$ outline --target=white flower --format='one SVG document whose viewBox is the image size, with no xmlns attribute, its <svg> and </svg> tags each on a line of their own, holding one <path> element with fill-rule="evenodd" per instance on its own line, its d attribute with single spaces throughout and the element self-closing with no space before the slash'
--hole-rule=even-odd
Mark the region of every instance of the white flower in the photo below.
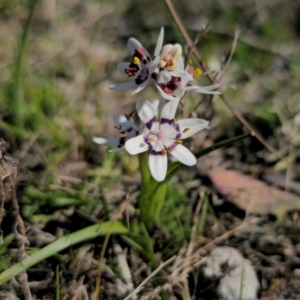
<svg viewBox="0 0 300 300">
<path fill-rule="evenodd" d="M 116 124 L 117 124 L 116 129 L 118 129 L 120 134 L 120 137 L 105 138 L 101 137 L 94 137 L 93 140 L 96 143 L 101 145 L 116 146 L 119 148 L 114 150 L 109 150 L 109 152 L 116 152 L 124 150 L 124 145 L 126 141 L 136 136 L 138 136 L 137 135 L 139 131 L 133 120 L 133 115 L 134 117 L 135 112 L 133 112 L 128 115 L 114 115 L 113 118 Z"/>
<path fill-rule="evenodd" d="M 165 99 L 169 100 L 173 101 L 171 100 L 179 101 L 180 99 L 184 94 L 186 89 L 185 88 L 185 83 L 189 82 L 189 81 L 193 80 L 193 78 L 188 72 L 180 70 L 170 71 L 162 70 L 157 73 L 155 73 L 152 75 L 156 80 L 156 86 L 160 95 Z"/>
<path fill-rule="evenodd" d="M 157 41 L 154 56 L 151 58 L 148 52 L 142 45 L 140 42 L 133 38 L 128 39 L 128 48 L 132 56 L 132 60 L 130 63 L 126 62 L 122 62 L 118 64 L 118 69 L 123 75 L 132 79 L 131 81 L 123 83 L 110 86 L 110 89 L 115 90 L 125 90 L 133 88 L 136 88 L 133 93 L 137 93 L 141 91 L 148 84 L 152 74 L 157 67 L 159 59 L 159 55 L 162 45 L 164 33 L 164 29 L 162 27 Z"/>
<path fill-rule="evenodd" d="M 187 138 L 199 131 L 207 127 L 209 122 L 201 119 L 184 119 L 179 121 L 175 121 L 174 117 L 178 105 L 178 101 L 170 101 L 161 108 L 156 109 L 152 104 L 144 100 L 141 99 L 137 101 L 137 111 L 141 121 L 146 125 L 141 133 L 141 134 L 128 140 L 125 144 L 125 147 L 128 152 L 133 155 L 141 153 L 150 150 L 149 157 L 149 165 L 150 171 L 155 180 L 162 181 L 166 178 L 168 160 L 167 159 L 167 151 L 174 157 L 182 163 L 189 166 L 195 165 L 197 161 L 196 157 L 188 149 L 182 145 L 181 139 Z"/>
</svg>

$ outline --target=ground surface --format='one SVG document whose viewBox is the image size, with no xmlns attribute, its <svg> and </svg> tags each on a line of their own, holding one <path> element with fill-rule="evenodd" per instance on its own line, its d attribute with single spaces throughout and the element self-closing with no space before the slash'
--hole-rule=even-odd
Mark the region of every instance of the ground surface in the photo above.
<svg viewBox="0 0 300 300">
<path fill-rule="evenodd" d="M 100 293 L 102 299 L 122 299 L 142 282 L 163 262 L 173 259 L 163 270 L 144 284 L 137 299 L 154 299 L 159 295 L 165 299 L 208 299 L 200 282 L 196 280 L 198 263 L 216 246 L 232 246 L 250 260 L 259 276 L 262 299 L 300 299 L 300 240 L 299 236 L 300 222 L 300 88 L 300 3 L 296 1 L 273 0 L 259 1 L 174 1 L 174 5 L 190 36 L 194 39 L 209 22 L 208 32 L 196 45 L 212 73 L 221 84 L 221 90 L 232 107 L 243 116 L 277 153 L 271 152 L 254 137 L 249 137 L 233 145 L 220 149 L 200 158 L 195 168 L 184 168 L 170 182 L 161 216 L 147 238 L 138 225 L 137 198 L 141 187 L 138 172 L 138 159 L 125 153 L 107 154 L 107 148 L 92 144 L 93 136 L 111 136 L 117 134 L 111 116 L 117 113 L 130 113 L 137 96 L 129 92 L 114 92 L 107 89 L 110 85 L 124 80 L 116 68 L 118 62 L 130 59 L 126 44 L 129 37 L 135 36 L 153 53 L 160 26 L 165 27 L 165 42 L 186 44 L 163 1 L 117 1 L 41 0 L 38 4 L 30 26 L 26 26 L 34 2 L 13 0 L 0 2 L 0 135 L 9 145 L 2 142 L 2 173 L 5 177 L 2 197 L 1 222 L 2 239 L 0 267 L 1 272 L 60 237 L 91 225 L 115 219 L 120 209 L 127 207 L 119 219 L 127 226 L 130 222 L 130 233 L 126 235 L 115 235 L 109 239 L 105 254 Z M 36 264 L 27 271 L 27 276 L 18 276 L 0 287 L 0 299 L 47 299 L 91 299 L 95 289 L 99 257 L 104 244 L 104 235 L 68 248 Z M 248 131 L 219 98 L 200 95 L 185 95 L 180 108 L 180 115 L 204 118 L 210 121 L 210 127 L 189 141 L 191 149 L 197 150 Z M 154 88 L 150 87 L 142 93 L 146 99 L 154 100 L 157 96 Z M 204 73 L 196 82 L 202 85 L 209 85 Z M 22 37 L 28 28 L 26 45 L 22 48 Z M 240 36 L 235 46 L 234 39 L 237 31 Z M 228 61 L 232 49 L 232 59 Z"/>
</svg>

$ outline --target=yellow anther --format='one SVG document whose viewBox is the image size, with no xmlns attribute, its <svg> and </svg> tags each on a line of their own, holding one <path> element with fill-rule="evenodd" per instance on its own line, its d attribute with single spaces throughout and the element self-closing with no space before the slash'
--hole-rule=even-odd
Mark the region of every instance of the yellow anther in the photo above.
<svg viewBox="0 0 300 300">
<path fill-rule="evenodd" d="M 152 143 L 156 142 L 155 141 L 155 139 L 153 138 L 149 138 L 149 141 Z"/>
<path fill-rule="evenodd" d="M 186 133 L 190 131 L 190 128 L 185 128 L 183 131 L 183 133 Z"/>
<path fill-rule="evenodd" d="M 172 58 L 171 58 L 167 60 L 166 63 L 166 67 L 171 67 L 175 65 L 174 59 Z"/>
<path fill-rule="evenodd" d="M 120 130 L 119 133 L 122 134 L 126 134 L 126 131 Z"/>
<path fill-rule="evenodd" d="M 182 144 L 182 141 L 180 140 L 175 140 L 175 143 L 178 144 Z"/>
<path fill-rule="evenodd" d="M 139 65 L 141 61 L 140 60 L 137 56 L 133 56 L 132 63 L 136 65 Z"/>
<path fill-rule="evenodd" d="M 196 68 L 193 72 L 193 76 L 196 77 L 202 74 L 202 70 L 200 68 Z"/>
<path fill-rule="evenodd" d="M 159 118 L 155 116 L 153 120 L 154 122 L 158 122 L 159 120 Z"/>
<path fill-rule="evenodd" d="M 192 59 L 189 58 L 187 61 L 187 65 L 192 65 Z"/>
<path fill-rule="evenodd" d="M 167 152 L 168 151 L 164 148 L 162 148 L 162 151 L 165 155 Z"/>
<path fill-rule="evenodd" d="M 122 127 L 120 126 L 115 126 L 116 129 L 121 130 Z"/>
</svg>

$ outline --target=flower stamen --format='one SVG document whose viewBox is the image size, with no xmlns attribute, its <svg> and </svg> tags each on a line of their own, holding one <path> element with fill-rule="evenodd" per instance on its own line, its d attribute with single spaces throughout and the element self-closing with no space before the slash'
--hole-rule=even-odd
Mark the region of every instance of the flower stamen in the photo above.
<svg viewBox="0 0 300 300">
<path fill-rule="evenodd" d="M 193 76 L 196 77 L 202 74 L 202 70 L 200 68 L 196 68 L 193 72 Z"/>
<path fill-rule="evenodd" d="M 141 61 L 137 56 L 133 56 L 132 61 L 133 64 L 138 65 L 139 65 Z"/>
</svg>

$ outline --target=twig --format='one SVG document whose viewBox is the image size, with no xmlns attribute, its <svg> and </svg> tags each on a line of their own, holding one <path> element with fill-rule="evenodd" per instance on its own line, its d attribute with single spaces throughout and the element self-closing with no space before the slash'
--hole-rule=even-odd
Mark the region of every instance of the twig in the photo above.
<svg viewBox="0 0 300 300">
<path fill-rule="evenodd" d="M 128 203 L 127 199 L 129 198 L 129 192 L 128 192 L 126 197 L 126 201 L 121 209 L 114 219 L 111 225 L 108 229 L 106 234 L 105 237 L 102 249 L 100 255 L 99 261 L 98 270 L 96 281 L 95 291 L 94 296 L 94 300 L 100 299 L 99 298 L 101 282 L 101 277 L 102 271 L 101 273 L 103 263 L 104 261 L 104 255 L 107 247 L 108 241 L 112 231 L 114 225 L 116 221 L 120 218 L 124 211 L 127 206 L 126 204 Z"/>
<path fill-rule="evenodd" d="M 197 233 L 198 222 L 200 210 L 203 205 L 204 199 L 204 195 L 201 195 L 200 193 L 200 198 L 197 205 L 194 215 L 193 220 L 193 226 L 191 232 L 190 241 L 186 254 L 187 257 L 191 255 L 193 251 L 194 247 L 194 244 Z"/>
<path fill-rule="evenodd" d="M 192 51 L 201 66 L 205 72 L 206 76 L 213 84 L 214 78 L 210 72 L 209 69 L 203 60 L 199 52 L 193 46 L 193 43 L 186 30 L 173 5 L 171 0 L 165 0 L 165 2 L 173 19 L 180 31 L 187 44 L 192 47 Z M 271 145 L 262 137 L 260 133 L 258 133 L 246 119 L 236 110 L 231 106 L 228 101 L 223 94 L 219 95 L 223 102 L 237 119 L 250 131 L 251 131 L 252 135 L 256 137 L 265 147 L 279 159 L 283 159 L 283 156 Z"/>
<path fill-rule="evenodd" d="M 237 42 L 239 38 L 240 33 L 239 30 L 236 30 L 234 37 L 234 38 L 231 49 L 229 55 L 229 56 L 227 60 L 225 65 L 223 65 L 221 71 L 222 71 L 220 76 L 218 80 L 222 81 L 221 80 L 225 72 L 230 64 L 234 53 L 236 48 Z"/>
<path fill-rule="evenodd" d="M 127 296 L 124 300 L 129 300 L 132 295 L 136 295 L 139 291 L 143 289 L 144 285 L 153 277 L 165 267 L 173 261 L 175 260 L 176 256 L 175 254 L 174 256 L 169 259 L 163 263 L 161 263 L 159 267 L 148 276 L 138 287 Z"/>
<path fill-rule="evenodd" d="M 16 222 L 16 232 L 18 232 L 17 226 L 18 228 L 19 226 L 20 232 L 22 237 L 18 240 L 22 243 L 19 246 L 19 252 L 21 255 L 21 259 L 24 259 L 27 255 L 25 251 L 25 245 L 28 240 L 26 236 L 26 230 L 23 219 L 22 218 L 20 214 L 18 202 L 15 190 L 15 185 L 13 175 L 12 173 L 9 177 L 11 187 L 12 191 L 12 206 L 14 211 L 14 215 Z M 23 292 L 24 296 L 26 300 L 31 300 L 32 298 L 28 280 L 28 276 L 26 272 L 24 272 L 19 274 L 19 276 L 21 284 L 21 288 Z"/>
<path fill-rule="evenodd" d="M 189 44 L 188 48 L 187 55 L 188 58 L 190 54 L 202 37 L 206 35 L 208 28 L 210 24 L 208 23 L 205 28 L 204 27 L 196 37 L 194 42 L 193 43 L 192 48 Z"/>
<path fill-rule="evenodd" d="M 18 226 L 19 226 L 20 232 L 22 236 L 26 239 L 27 239 L 26 234 L 26 230 L 23 219 L 22 218 L 20 214 L 18 202 L 15 190 L 15 186 L 13 176 L 13 174 L 12 174 L 8 176 L 10 177 L 9 178 L 12 191 L 12 205 L 14 212 L 14 216 Z"/>
</svg>

